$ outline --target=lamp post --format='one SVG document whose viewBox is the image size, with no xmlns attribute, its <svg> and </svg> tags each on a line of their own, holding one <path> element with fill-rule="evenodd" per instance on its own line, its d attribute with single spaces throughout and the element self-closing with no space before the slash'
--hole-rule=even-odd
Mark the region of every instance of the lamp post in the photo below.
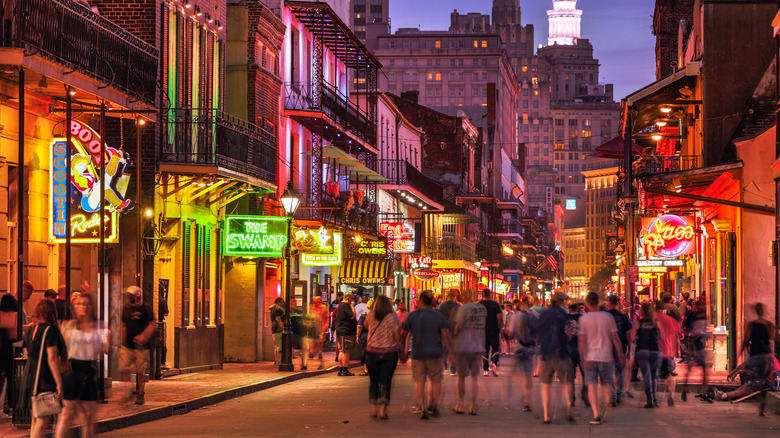
<svg viewBox="0 0 780 438">
<path fill-rule="evenodd" d="M 279 371 L 294 371 L 294 366 L 292 362 L 292 338 L 293 334 L 291 325 L 290 312 L 292 285 L 291 270 L 291 233 L 293 218 L 296 211 L 300 203 L 300 199 L 293 189 L 292 182 L 288 181 L 287 187 L 280 199 L 287 218 L 287 241 L 284 254 L 285 258 L 285 308 L 284 329 L 281 339 L 282 342 L 281 361 L 279 365 Z"/>
</svg>

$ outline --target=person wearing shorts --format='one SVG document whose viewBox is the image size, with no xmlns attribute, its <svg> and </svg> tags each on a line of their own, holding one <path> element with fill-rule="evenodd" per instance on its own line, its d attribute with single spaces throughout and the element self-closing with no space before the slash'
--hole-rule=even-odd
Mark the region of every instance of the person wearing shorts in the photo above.
<svg viewBox="0 0 780 438">
<path fill-rule="evenodd" d="M 539 375 L 542 388 L 543 423 L 551 423 L 552 419 L 550 410 L 551 388 L 553 377 L 556 373 L 560 382 L 564 387 L 564 392 L 566 411 L 566 417 L 568 421 L 575 421 L 572 411 L 573 397 L 573 387 L 570 383 L 572 378 L 573 372 L 568 350 L 568 340 L 565 330 L 569 319 L 568 312 L 562 307 L 568 299 L 567 294 L 557 290 L 551 297 L 551 305 L 541 313 L 535 324 L 536 341 L 539 346 L 540 359 L 539 364 Z"/>
<path fill-rule="evenodd" d="M 601 403 L 599 399 L 600 394 L 605 406 L 609 406 L 615 391 L 615 362 L 623 363 L 624 359 L 623 352 L 614 318 L 609 312 L 599 310 L 599 299 L 598 294 L 591 292 L 586 297 L 586 305 L 588 312 L 579 318 L 579 350 L 585 373 L 585 381 L 588 386 L 588 391 L 593 417 L 589 423 L 593 425 L 600 425 L 604 413 L 600 411 Z M 617 358 L 613 357 L 613 350 L 618 352 Z"/>
<path fill-rule="evenodd" d="M 487 308 L 481 303 L 471 301 L 469 294 L 464 294 L 465 303 L 457 309 L 454 319 L 452 346 L 454 351 L 457 380 L 458 401 L 453 410 L 458 414 L 464 413 L 466 379 L 470 377 L 470 403 L 469 414 L 476 415 L 478 387 L 478 377 L 481 370 L 481 362 L 485 352 L 485 331 L 487 316 Z"/>
<path fill-rule="evenodd" d="M 516 365 L 523 377 L 523 383 L 524 397 L 523 410 L 527 412 L 531 412 L 531 404 L 532 384 L 535 365 L 535 360 L 536 342 L 533 335 L 533 325 L 536 323 L 535 318 L 530 311 L 531 307 L 531 301 L 529 296 L 525 296 L 518 304 L 518 309 L 513 316 L 510 327 L 510 333 L 513 339 L 517 341 L 519 347 L 514 353 L 516 360 Z"/>
<path fill-rule="evenodd" d="M 657 323 L 660 333 L 659 345 L 662 359 L 659 371 L 659 379 L 665 381 L 668 396 L 667 400 L 668 406 L 674 406 L 674 397 L 676 381 L 674 371 L 676 366 L 675 357 L 679 348 L 679 343 L 681 336 L 681 328 L 680 323 L 670 316 L 662 312 L 664 304 L 656 304 L 656 313 Z"/>
<path fill-rule="evenodd" d="M 419 294 L 418 303 L 418 309 L 408 315 L 402 326 L 402 337 L 408 345 L 410 334 L 412 338 L 412 372 L 415 385 L 417 399 L 420 409 L 420 419 L 427 419 L 431 416 L 439 417 L 438 403 L 443 375 L 444 362 L 443 358 L 445 345 L 450 352 L 450 344 L 448 324 L 446 319 L 442 313 L 432 308 L 433 304 L 433 293 L 428 289 Z M 431 381 L 428 400 L 426 404 L 425 384 L 427 379 Z"/>
<path fill-rule="evenodd" d="M 145 394 L 146 372 L 149 356 L 149 349 L 148 344 L 156 327 L 155 319 L 151 307 L 141 302 L 141 289 L 137 286 L 129 286 L 126 291 L 129 302 L 123 309 L 122 318 L 122 345 L 120 351 L 120 368 L 123 381 L 130 381 L 130 373 L 136 373 L 136 389 L 137 395 L 135 403 L 141 405 L 145 403 Z M 132 398 L 132 392 L 126 397 L 127 401 Z"/>
</svg>

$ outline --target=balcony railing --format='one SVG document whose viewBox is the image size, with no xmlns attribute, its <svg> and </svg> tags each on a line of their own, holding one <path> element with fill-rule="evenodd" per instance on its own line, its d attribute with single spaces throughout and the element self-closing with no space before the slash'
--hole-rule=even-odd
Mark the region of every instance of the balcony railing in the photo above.
<svg viewBox="0 0 780 438">
<path fill-rule="evenodd" d="M 643 157 L 633 163 L 634 173 L 638 176 L 644 174 L 655 174 L 695 169 L 700 167 L 700 156 L 680 155 L 663 156 L 661 155 L 653 155 L 648 157 Z"/>
<path fill-rule="evenodd" d="M 276 180 L 277 151 L 274 133 L 259 128 L 249 123 L 214 109 L 169 108 L 161 112 L 163 128 L 163 143 L 161 151 L 160 161 L 170 163 L 218 166 L 272 183 Z"/>
<path fill-rule="evenodd" d="M 463 260 L 472 262 L 476 261 L 476 244 L 462 237 L 443 237 L 439 239 L 428 239 L 425 243 L 425 247 L 424 254 L 438 260 Z"/>
<path fill-rule="evenodd" d="M 158 50 L 106 19 L 94 13 L 89 9 L 71 0 L 2 0 L 2 47 L 23 48 L 32 55 L 44 57 L 60 64 L 70 71 L 78 71 L 132 96 L 136 96 L 150 103 L 155 101 L 159 55 Z"/>
<path fill-rule="evenodd" d="M 301 203 L 295 217 L 300 220 L 316 220 L 357 232 L 378 236 L 378 223 L 379 209 L 378 204 L 363 196 L 361 197 L 357 190 L 346 190 L 334 195 L 328 194 L 326 190 L 321 201 L 316 205 L 312 194 L 308 193 L 301 194 Z"/>
<path fill-rule="evenodd" d="M 415 189 L 430 199 L 435 202 L 439 202 L 443 195 L 440 187 L 428 178 L 423 175 L 414 165 L 405 160 L 383 159 L 377 160 L 377 172 L 389 180 L 384 184 L 395 185 L 406 185 Z"/>
<path fill-rule="evenodd" d="M 492 234 L 513 234 L 521 236 L 525 235 L 525 231 L 521 223 L 516 219 L 500 219 L 491 227 L 489 232 Z"/>
<path fill-rule="evenodd" d="M 315 102 L 314 98 L 316 83 L 285 83 L 285 110 L 292 110 L 322 112 L 345 128 L 363 140 L 368 141 L 374 137 L 375 128 L 366 112 L 353 103 L 333 85 L 323 81 L 319 87 L 320 103 Z"/>
</svg>

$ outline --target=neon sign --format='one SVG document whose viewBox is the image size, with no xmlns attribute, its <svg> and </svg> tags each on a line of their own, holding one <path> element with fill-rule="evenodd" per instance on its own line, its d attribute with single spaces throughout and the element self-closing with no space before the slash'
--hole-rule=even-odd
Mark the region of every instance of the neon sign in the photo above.
<svg viewBox="0 0 780 438">
<path fill-rule="evenodd" d="M 690 216 L 663 215 L 656 218 L 646 218 L 642 219 L 643 231 L 642 243 L 647 257 L 655 256 L 667 258 L 674 258 L 682 255 L 695 253 L 696 246 L 695 241 L 694 218 Z"/>
<path fill-rule="evenodd" d="M 418 269 L 413 272 L 413 276 L 418 279 L 422 281 L 426 281 L 437 278 L 440 274 L 438 272 L 424 269 Z"/>
<path fill-rule="evenodd" d="M 65 242 L 68 215 L 67 200 L 68 191 L 72 191 L 72 202 L 70 219 L 72 241 L 78 243 L 99 242 L 101 212 L 99 212 L 102 197 L 106 202 L 103 213 L 105 232 L 105 242 L 112 243 L 118 241 L 118 213 L 127 209 L 132 201 L 125 197 L 130 177 L 124 173 L 129 163 L 129 155 L 124 151 L 105 146 L 105 155 L 101 157 L 101 138 L 92 128 L 74 119 L 70 124 L 71 140 L 70 148 L 65 138 L 55 138 L 51 146 L 50 178 L 51 198 L 49 215 L 50 227 L 49 239 L 55 242 Z M 68 154 L 71 161 L 71 180 L 67 181 Z M 106 160 L 102 175 L 100 174 L 101 160 Z M 104 192 L 100 192 L 101 178 L 104 182 Z"/>
<path fill-rule="evenodd" d="M 225 221 L 226 225 L 224 254 L 230 256 L 279 257 L 283 257 L 283 251 L 287 242 L 287 219 L 280 217 L 254 216 L 228 216 Z"/>
<path fill-rule="evenodd" d="M 459 288 L 461 285 L 462 273 L 441 273 L 438 279 L 439 284 L 442 289 L 446 289 Z"/>
<path fill-rule="evenodd" d="M 361 257 L 382 258 L 387 258 L 387 243 L 386 239 L 381 239 L 376 241 L 366 240 L 362 240 L 358 243 L 357 248 L 357 252 Z"/>
<path fill-rule="evenodd" d="M 292 246 L 298 249 L 301 253 L 310 254 L 333 254 L 333 231 L 329 230 L 324 227 L 317 228 L 294 228 L 292 233 L 293 237 Z"/>
<path fill-rule="evenodd" d="M 413 223 L 399 222 L 384 222 L 379 224 L 379 236 L 387 237 L 388 243 L 388 247 L 391 248 L 394 253 L 413 253 L 415 248 L 415 229 Z"/>
<path fill-rule="evenodd" d="M 429 269 L 434 265 L 432 257 L 428 256 L 417 256 L 415 257 L 408 257 L 408 262 L 410 271 L 411 270 L 425 269 Z"/>
<path fill-rule="evenodd" d="M 333 254 L 316 254 L 302 253 L 301 258 L 303 265 L 310 266 L 337 266 L 342 264 L 342 234 L 334 231 L 333 236 Z"/>
</svg>

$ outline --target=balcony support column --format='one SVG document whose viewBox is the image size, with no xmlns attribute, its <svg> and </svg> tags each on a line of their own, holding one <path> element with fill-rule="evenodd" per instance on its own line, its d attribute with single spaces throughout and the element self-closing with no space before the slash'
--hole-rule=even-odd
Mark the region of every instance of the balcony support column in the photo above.
<svg viewBox="0 0 780 438">
<path fill-rule="evenodd" d="M 311 181 L 312 205 L 314 207 L 321 207 L 323 181 L 323 150 L 323 138 L 318 134 L 312 132 L 312 177 Z M 313 212 L 315 216 L 315 219 L 319 219 L 322 211 L 318 209 L 314 209 Z"/>
<path fill-rule="evenodd" d="M 366 84 L 369 91 L 367 94 L 368 116 L 372 126 L 376 126 L 377 120 L 377 98 L 378 100 L 377 91 L 378 88 L 377 83 L 377 68 L 368 68 L 367 71 Z"/>
<path fill-rule="evenodd" d="M 313 70 L 312 91 L 311 96 L 313 108 L 322 108 L 322 90 L 324 79 L 324 54 L 323 41 L 318 37 L 314 35 L 313 42 Z M 314 25 L 317 26 L 323 26 L 320 20 Z"/>
</svg>

